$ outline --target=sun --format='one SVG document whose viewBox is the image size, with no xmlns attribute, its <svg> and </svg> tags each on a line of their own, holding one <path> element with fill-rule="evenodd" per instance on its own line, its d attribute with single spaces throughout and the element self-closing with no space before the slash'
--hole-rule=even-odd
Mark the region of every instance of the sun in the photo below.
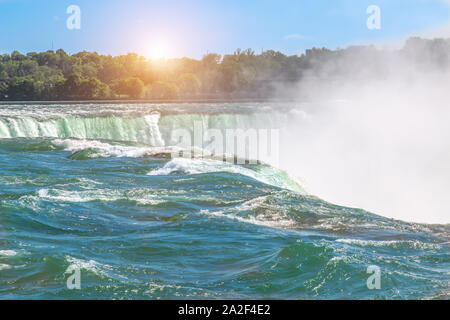
<svg viewBox="0 0 450 320">
<path fill-rule="evenodd" d="M 146 57 L 152 60 L 158 60 L 162 59 L 167 58 L 169 54 L 169 50 L 167 45 L 163 43 L 156 43 L 148 46 Z"/>
</svg>

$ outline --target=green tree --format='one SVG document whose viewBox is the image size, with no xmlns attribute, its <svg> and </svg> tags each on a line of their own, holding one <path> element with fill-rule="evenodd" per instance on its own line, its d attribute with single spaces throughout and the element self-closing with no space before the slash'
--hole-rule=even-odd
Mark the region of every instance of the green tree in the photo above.
<svg viewBox="0 0 450 320">
<path fill-rule="evenodd" d="M 35 81 L 32 77 L 17 77 L 13 79 L 9 84 L 7 96 L 11 99 L 20 100 L 18 99 L 29 100 L 40 99 L 40 92 L 44 83 Z"/>
<path fill-rule="evenodd" d="M 126 95 L 133 98 L 140 98 L 144 90 L 144 85 L 143 81 L 138 78 L 132 77 L 131 78 L 123 79 L 116 81 L 112 83 L 111 87 L 114 92 L 120 96 L 122 95 Z"/>
<path fill-rule="evenodd" d="M 184 94 L 193 95 L 198 93 L 202 84 L 196 75 L 191 73 L 186 73 L 181 75 L 178 79 L 177 83 L 181 93 Z"/>
<path fill-rule="evenodd" d="M 62 86 L 59 86 L 59 92 L 58 96 L 65 98 L 75 98 L 80 96 L 81 95 L 80 88 L 82 80 L 81 76 L 80 75 L 75 73 L 76 74 L 71 74 L 66 80 Z"/>
<path fill-rule="evenodd" d="M 143 81 L 138 78 L 134 77 L 130 78 L 129 77 L 126 81 L 127 85 L 128 95 L 133 98 L 140 98 L 142 94 L 144 89 L 144 85 Z"/>
<path fill-rule="evenodd" d="M 8 89 L 8 84 L 4 81 L 0 81 L 0 99 L 5 99 L 7 97 L 8 91 L 9 87 Z"/>
<path fill-rule="evenodd" d="M 11 55 L 11 59 L 15 61 L 21 61 L 26 60 L 26 56 L 17 51 L 13 51 Z"/>
<path fill-rule="evenodd" d="M 94 99 L 107 98 L 108 96 L 108 86 L 100 81 L 100 80 L 93 78 L 88 78 L 82 80 L 79 85 L 79 94 L 81 98 L 88 99 Z"/>
<path fill-rule="evenodd" d="M 35 56 L 34 57 L 34 58 L 38 63 L 40 66 L 44 66 L 54 67 L 58 66 L 60 58 L 60 56 L 52 51 L 53 50 L 48 50 L 50 51 L 40 53 Z"/>
<path fill-rule="evenodd" d="M 149 98 L 158 99 L 172 99 L 177 98 L 179 93 L 179 89 L 175 83 L 160 81 L 156 81 L 151 87 L 151 92 L 150 90 L 148 96 Z"/>
</svg>

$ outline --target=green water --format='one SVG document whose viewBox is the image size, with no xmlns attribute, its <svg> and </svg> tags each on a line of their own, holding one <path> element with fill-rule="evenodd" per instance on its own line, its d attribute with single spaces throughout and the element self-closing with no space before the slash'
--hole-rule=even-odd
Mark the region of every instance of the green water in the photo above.
<svg viewBox="0 0 450 320">
<path fill-rule="evenodd" d="M 208 159 L 169 158 L 171 131 L 180 127 L 191 128 L 194 121 L 200 121 L 210 128 L 273 128 L 289 118 L 282 105 L 273 112 L 269 104 L 215 105 L 145 106 L 141 105 L 61 106 L 8 106 L 0 108 L 0 298 L 5 299 L 213 299 L 218 298 L 257 299 L 448 299 L 450 274 L 449 225 L 429 225 L 398 221 L 364 211 L 331 204 L 305 192 L 300 182 L 287 173 L 265 164 L 239 165 Z M 80 268 L 81 290 L 68 290 L 66 283 L 69 275 L 66 271 L 70 265 Z M 380 267 L 381 289 L 370 290 L 366 283 L 371 274 L 366 272 L 369 266 Z"/>
</svg>

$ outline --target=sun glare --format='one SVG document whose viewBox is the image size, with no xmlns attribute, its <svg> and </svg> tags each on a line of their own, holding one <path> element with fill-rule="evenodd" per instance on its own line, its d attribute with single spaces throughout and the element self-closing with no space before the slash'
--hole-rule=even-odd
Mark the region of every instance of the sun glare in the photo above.
<svg viewBox="0 0 450 320">
<path fill-rule="evenodd" d="M 152 60 L 158 60 L 166 58 L 168 58 L 169 52 L 168 48 L 166 44 L 158 43 L 154 44 L 149 45 L 147 52 L 147 58 L 151 59 Z"/>
</svg>

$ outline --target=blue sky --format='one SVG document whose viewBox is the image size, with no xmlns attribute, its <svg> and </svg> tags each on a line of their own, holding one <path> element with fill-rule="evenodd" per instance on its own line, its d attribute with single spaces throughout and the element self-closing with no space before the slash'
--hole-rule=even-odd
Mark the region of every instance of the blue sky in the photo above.
<svg viewBox="0 0 450 320">
<path fill-rule="evenodd" d="M 197 58 L 208 52 L 229 53 L 238 48 L 251 48 L 258 52 L 262 50 L 273 49 L 289 54 L 297 54 L 313 46 L 335 48 L 361 43 L 376 43 L 401 40 L 422 31 L 440 27 L 450 22 L 450 0 L 241 0 L 168 0 L 162 1 L 138 0 L 0 0 L 0 52 L 9 52 L 16 50 L 23 52 L 50 50 L 61 48 L 71 53 L 86 50 L 115 55 L 134 52 L 148 56 L 154 54 L 157 49 L 171 57 L 187 56 Z M 381 9 L 381 30 L 368 30 L 366 26 L 367 15 L 366 10 L 369 5 L 378 5 Z M 81 9 L 81 30 L 68 30 L 66 26 L 68 5 L 78 5 Z"/>
</svg>

